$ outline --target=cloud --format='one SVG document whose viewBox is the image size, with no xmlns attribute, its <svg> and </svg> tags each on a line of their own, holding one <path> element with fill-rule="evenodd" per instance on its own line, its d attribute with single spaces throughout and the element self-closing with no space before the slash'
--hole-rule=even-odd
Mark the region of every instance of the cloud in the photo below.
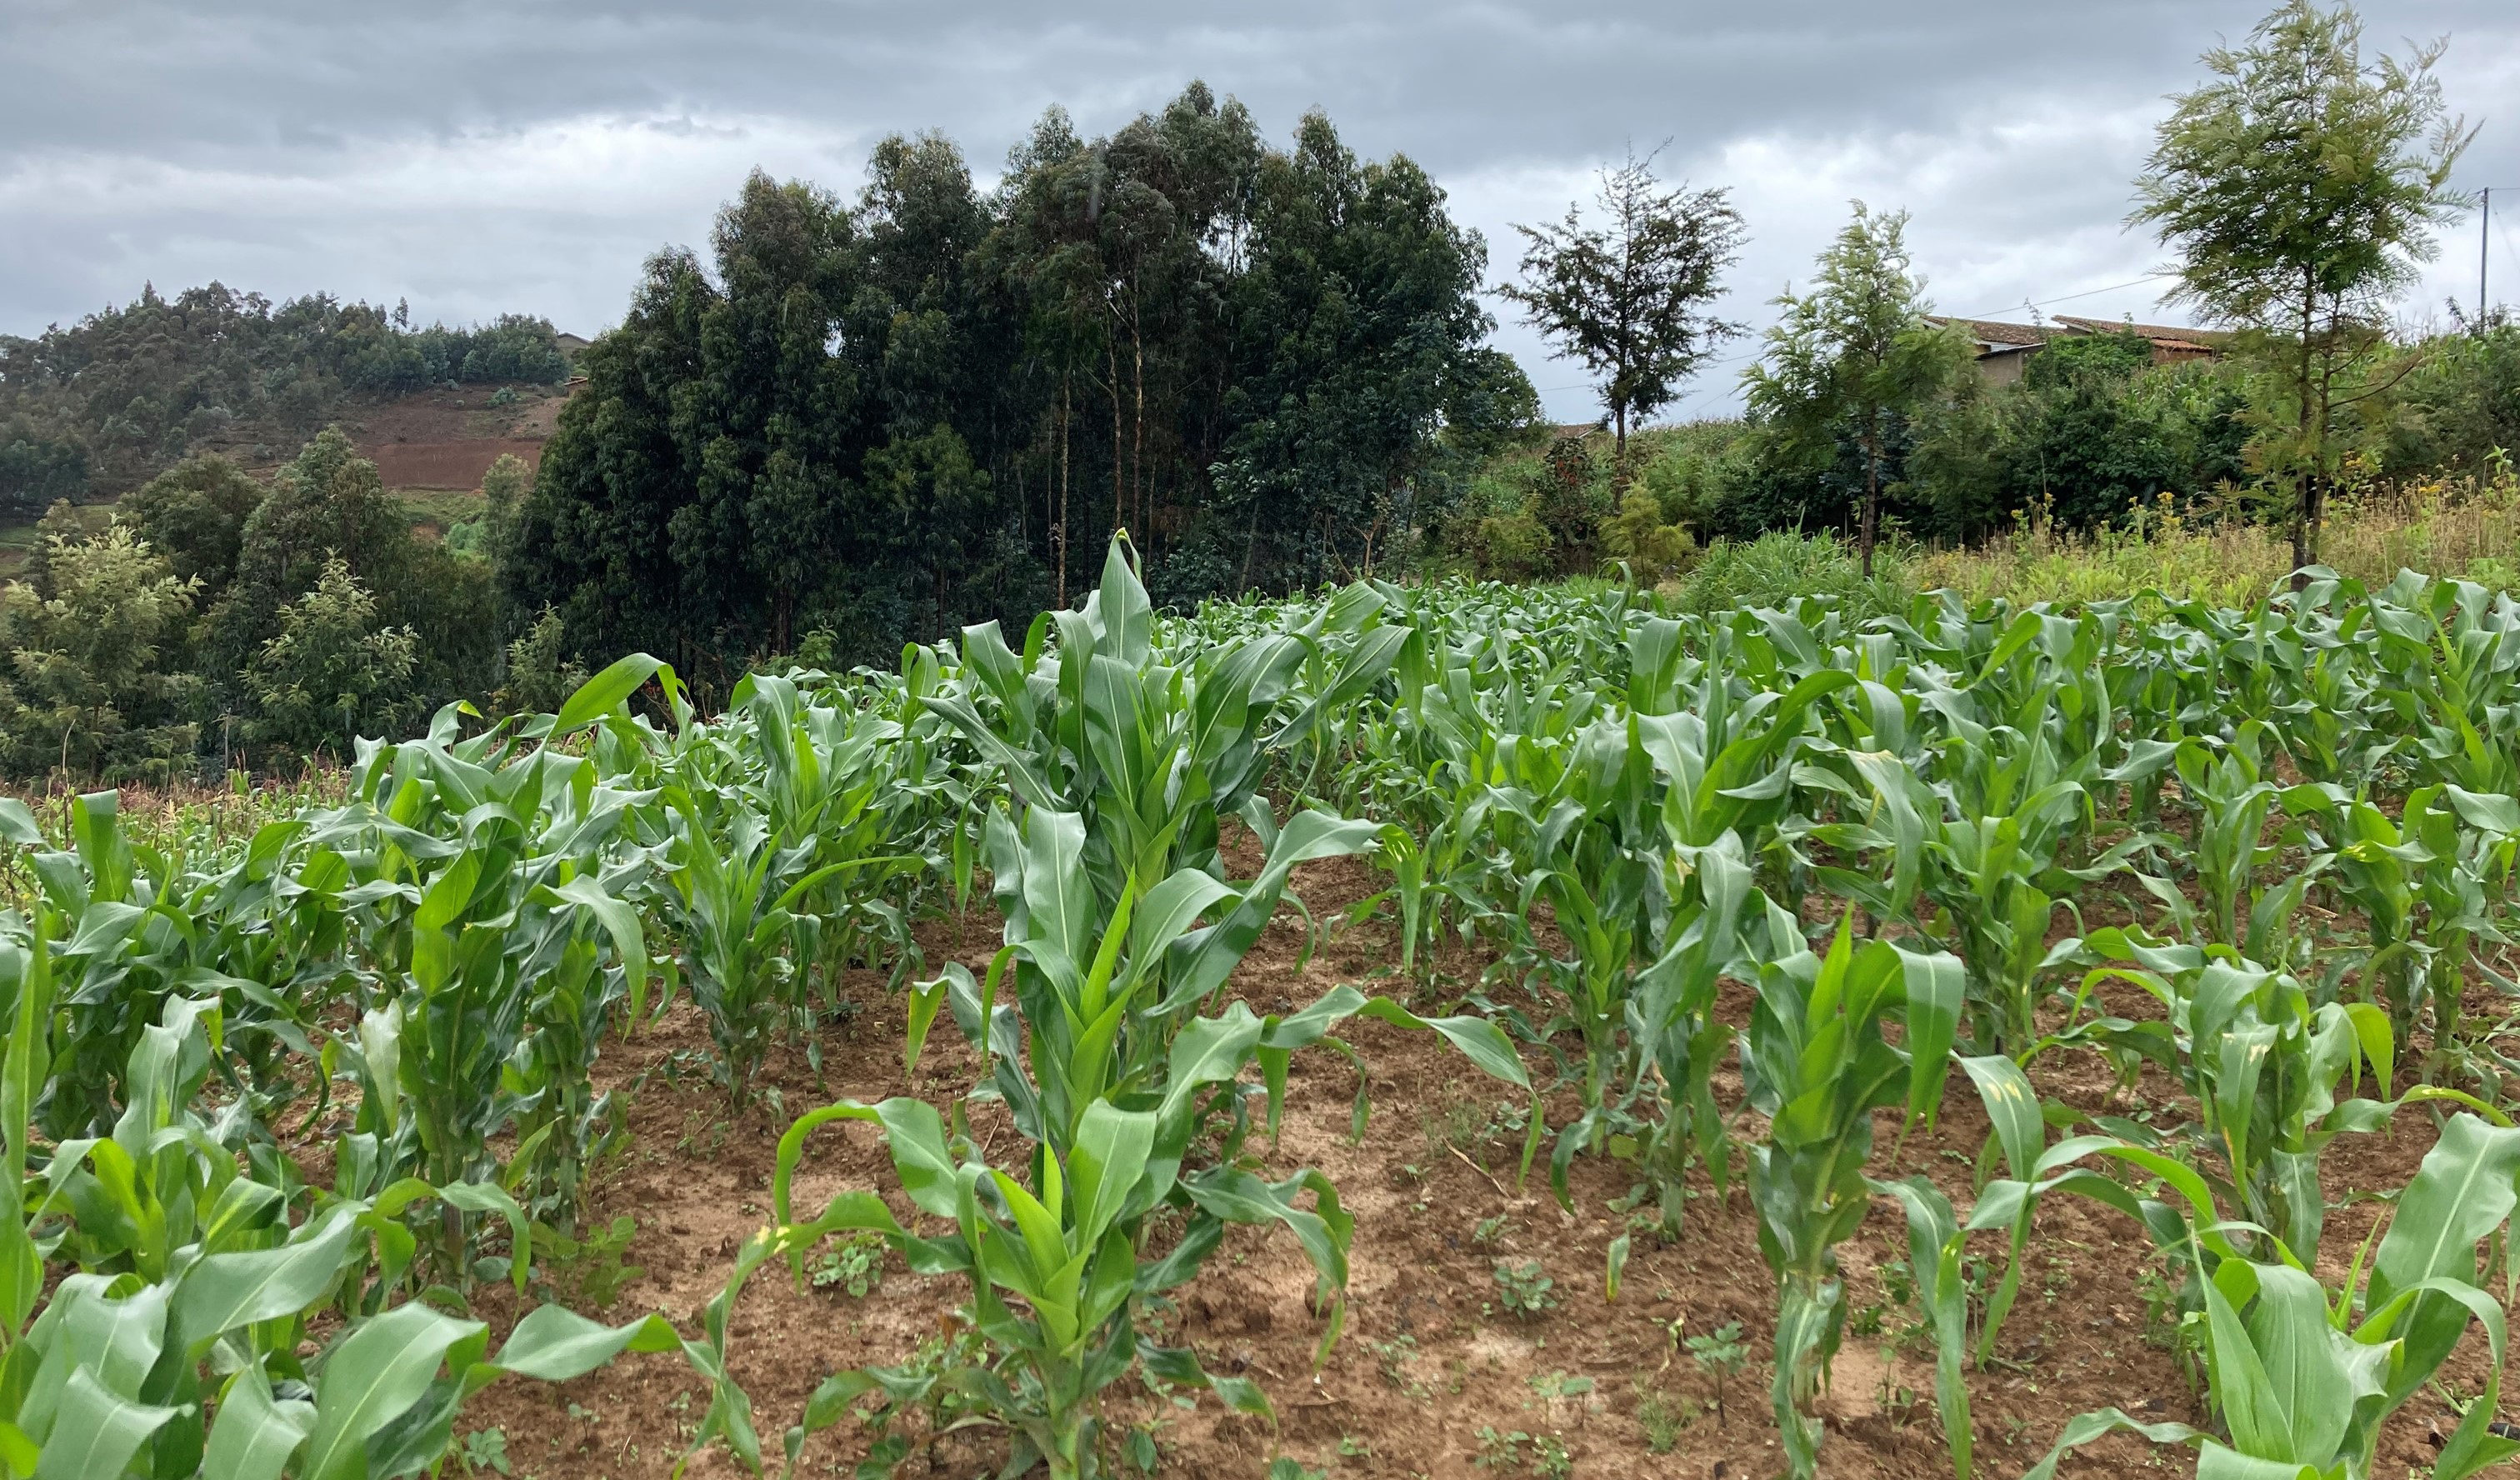
<svg viewBox="0 0 2520 1480">
<path fill-rule="evenodd" d="M 1100 132 L 1166 100 L 1193 75 L 1242 99 L 1282 138 L 1306 107 L 1324 107 L 1361 152 L 1410 154 L 1432 169 L 1504 274 L 1519 251 L 1510 222 L 1555 218 L 1604 158 L 1663 144 L 1666 173 L 1732 187 L 1752 230 L 1729 311 L 1756 323 L 1843 220 L 1849 198 L 1913 211 L 1912 241 L 1943 308 L 1981 312 L 2072 294 L 2064 312 L 2154 314 L 2155 247 L 2119 226 L 2164 93 L 2193 83 L 2200 49 L 2247 29 L 2258 9 L 2223 0 L 2094 0 L 2071 7 L 1988 0 L 1885 6 L 1843 0 L 1775 0 L 1762 6 L 1607 3 L 1577 14 L 1535 3 L 1336 4 L 1316 0 L 1230 9 L 1116 0 L 1050 7 L 988 0 L 948 9 L 802 0 L 718 5 L 463 0 L 431 7 L 353 8 L 296 0 L 200 5 L 18 0 L 0 18 L 0 333 L 27 333 L 138 293 L 217 279 L 276 295 L 331 290 L 457 320 L 526 309 L 584 334 L 616 319 L 646 253 L 704 237 L 710 216 L 753 165 L 851 190 L 873 141 L 896 129 L 942 128 L 985 174 L 1051 103 Z M 2365 7 L 2372 41 L 2452 33 L 2446 75 L 2453 106 L 2474 112 L 2520 90 L 2520 18 L 2504 0 L 2403 0 Z M 1499 332 L 1563 418 L 1590 415 L 1580 377 L 1509 321 Z M 2475 184 L 2520 187 L 2520 139 L 2494 127 L 2461 172 Z M 2419 299 L 2474 289 L 2473 237 L 2435 266 Z M 1697 386 L 1684 416 L 1731 403 L 1730 366 Z"/>
</svg>

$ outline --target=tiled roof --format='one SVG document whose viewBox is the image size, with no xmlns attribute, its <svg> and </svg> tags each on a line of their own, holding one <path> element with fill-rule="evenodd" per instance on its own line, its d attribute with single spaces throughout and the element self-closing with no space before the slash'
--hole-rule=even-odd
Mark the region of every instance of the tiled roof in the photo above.
<svg viewBox="0 0 2520 1480">
<path fill-rule="evenodd" d="M 1927 322 L 1939 325 L 1958 324 L 1981 342 L 2028 347 L 2044 344 L 2060 331 L 2048 327 L 1976 320 L 1964 320 L 1931 316 Z"/>
<path fill-rule="evenodd" d="M 2231 336 L 2228 333 L 2182 326 L 2164 326 L 2059 315 L 2056 322 L 2079 332 L 2092 334 L 2119 334 L 2132 332 L 2156 343 L 2191 345 L 2205 349 L 2221 348 Z"/>
</svg>

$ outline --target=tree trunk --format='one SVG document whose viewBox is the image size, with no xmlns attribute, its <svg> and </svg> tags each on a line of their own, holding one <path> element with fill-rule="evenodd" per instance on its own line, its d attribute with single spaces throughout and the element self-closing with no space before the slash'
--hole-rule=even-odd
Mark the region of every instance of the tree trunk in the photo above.
<svg viewBox="0 0 2520 1480">
<path fill-rule="evenodd" d="M 2317 480 L 2312 455 L 2314 428 L 2312 404 L 2311 340 L 2315 308 L 2315 286 L 2306 276 L 2301 322 L 2301 340 L 2297 376 L 2297 500 L 2292 522 L 2293 588 L 2299 591 L 2307 582 L 2299 572 L 2315 561 L 2315 533 L 2312 527 L 2316 499 Z"/>
<path fill-rule="evenodd" d="M 1146 399 L 1143 339 L 1140 321 L 1138 297 L 1133 286 L 1131 305 L 1131 326 L 1134 357 L 1135 402 L 1131 454 L 1132 518 L 1143 526 L 1147 518 L 1143 456 Z"/>
<path fill-rule="evenodd" d="M 1123 514 L 1124 486 L 1124 471 L 1121 396 L 1116 364 L 1116 338 L 1106 341 L 1106 365 L 1112 413 L 1112 439 L 1114 511 L 1111 531 L 1116 535 L 1125 525 Z"/>
<path fill-rule="evenodd" d="M 1879 456 L 1877 426 L 1867 434 L 1864 445 L 1867 459 L 1867 488 L 1860 520 L 1859 543 L 1862 576 L 1868 580 L 1872 577 L 1874 549 L 1877 537 L 1879 503 Z"/>
<path fill-rule="evenodd" d="M 1058 420 L 1059 437 L 1059 470 L 1057 521 L 1051 534 L 1056 571 L 1055 605 L 1062 609 L 1066 606 L 1065 588 L 1069 481 L 1069 426 L 1071 383 L 1070 375 L 1063 373 Z"/>
</svg>

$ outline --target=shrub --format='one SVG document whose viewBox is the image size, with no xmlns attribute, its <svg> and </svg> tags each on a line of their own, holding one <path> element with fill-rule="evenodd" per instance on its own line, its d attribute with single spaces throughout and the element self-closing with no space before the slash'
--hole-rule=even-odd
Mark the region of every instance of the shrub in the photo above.
<svg viewBox="0 0 2520 1480">
<path fill-rule="evenodd" d="M 174 577 L 155 552 L 118 525 L 85 540 L 54 535 L 46 544 L 49 597 L 27 582 L 13 582 L 0 597 L 0 649 L 8 655 L 0 676 L 0 766 L 13 776 L 34 778 L 60 770 L 107 781 L 164 780 L 191 765 L 202 685 L 191 675 L 170 670 L 193 603 L 194 583 Z"/>
<path fill-rule="evenodd" d="M 257 712 L 248 731 L 251 739 L 304 754 L 327 750 L 346 756 L 361 733 L 383 734 L 394 722 L 398 699 L 417 661 L 417 636 L 408 628 L 388 628 L 379 621 L 375 599 L 338 557 L 327 561 L 313 590 L 279 609 L 280 634 L 263 645 L 243 675 Z"/>
<path fill-rule="evenodd" d="M 1876 551 L 1874 576 L 1867 581 L 1850 544 L 1833 536 L 1776 531 L 1746 542 L 1716 541 L 1686 578 L 1664 590 L 1679 608 L 1695 612 L 1719 611 L 1738 605 L 1775 606 L 1802 596 L 1836 598 L 1857 618 L 1906 611 L 1916 588 L 1904 556 L 1885 545 Z"/>
</svg>

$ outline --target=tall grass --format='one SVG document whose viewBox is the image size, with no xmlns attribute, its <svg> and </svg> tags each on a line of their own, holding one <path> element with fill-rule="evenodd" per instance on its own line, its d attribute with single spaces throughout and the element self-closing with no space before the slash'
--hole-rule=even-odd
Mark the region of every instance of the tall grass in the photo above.
<svg viewBox="0 0 2520 1480">
<path fill-rule="evenodd" d="M 2199 523 L 2165 507 L 2121 526 L 2080 536 L 2036 526 L 1991 540 L 1976 549 L 1913 553 L 1905 561 L 1906 574 L 1920 589 L 1953 589 L 1968 599 L 2002 598 L 2016 604 L 2045 602 L 2067 607 L 2157 590 L 2170 597 L 2244 606 L 2292 574 L 2290 540 L 2282 528 L 2233 520 Z M 2320 541 L 2320 561 L 2342 574 L 2378 586 L 2405 570 L 2463 579 L 2501 589 L 2520 589 L 2520 478 L 2503 463 L 2487 475 L 2350 493 L 2334 502 Z"/>
</svg>

